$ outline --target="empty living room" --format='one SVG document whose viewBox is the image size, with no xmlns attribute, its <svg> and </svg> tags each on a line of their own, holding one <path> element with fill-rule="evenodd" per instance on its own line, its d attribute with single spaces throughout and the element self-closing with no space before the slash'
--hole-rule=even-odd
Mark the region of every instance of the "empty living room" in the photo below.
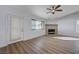
<svg viewBox="0 0 79 59">
<path fill-rule="evenodd" d="M 0 54 L 79 54 L 79 5 L 0 5 Z"/>
</svg>

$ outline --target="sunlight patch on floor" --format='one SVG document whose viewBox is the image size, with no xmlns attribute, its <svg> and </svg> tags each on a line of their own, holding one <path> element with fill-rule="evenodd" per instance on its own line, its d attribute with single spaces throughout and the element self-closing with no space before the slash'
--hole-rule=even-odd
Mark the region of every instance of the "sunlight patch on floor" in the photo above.
<svg viewBox="0 0 79 59">
<path fill-rule="evenodd" d="M 52 38 L 64 40 L 79 40 L 79 38 L 69 37 L 52 37 Z"/>
</svg>

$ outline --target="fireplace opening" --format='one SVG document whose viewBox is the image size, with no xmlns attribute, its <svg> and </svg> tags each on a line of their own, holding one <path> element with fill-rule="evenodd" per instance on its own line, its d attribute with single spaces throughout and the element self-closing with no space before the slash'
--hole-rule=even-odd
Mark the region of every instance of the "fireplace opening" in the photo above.
<svg viewBox="0 0 79 59">
<path fill-rule="evenodd" d="M 48 29 L 48 34 L 55 34 L 55 29 Z"/>
</svg>

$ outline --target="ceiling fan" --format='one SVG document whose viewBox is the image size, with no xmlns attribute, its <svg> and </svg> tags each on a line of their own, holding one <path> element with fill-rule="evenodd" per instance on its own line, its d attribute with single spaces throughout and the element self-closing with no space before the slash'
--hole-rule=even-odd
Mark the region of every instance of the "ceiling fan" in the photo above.
<svg viewBox="0 0 79 59">
<path fill-rule="evenodd" d="M 53 5 L 49 8 L 46 9 L 50 11 L 46 13 L 50 13 L 55 14 L 56 10 L 57 11 L 59 12 L 64 10 L 60 9 L 58 9 L 62 6 L 60 5 Z"/>
</svg>

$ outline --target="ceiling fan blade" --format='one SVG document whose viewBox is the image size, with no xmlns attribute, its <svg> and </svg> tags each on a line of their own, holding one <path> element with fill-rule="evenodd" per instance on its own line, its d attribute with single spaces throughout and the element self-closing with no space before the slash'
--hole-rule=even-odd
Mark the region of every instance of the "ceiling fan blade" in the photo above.
<svg viewBox="0 0 79 59">
<path fill-rule="evenodd" d="M 57 10 L 54 11 L 64 11 L 61 9 Z"/>
<path fill-rule="evenodd" d="M 49 8 L 47 8 L 47 10 L 52 10 Z"/>
<path fill-rule="evenodd" d="M 55 5 L 53 5 L 52 7 L 54 10 Z"/>
<path fill-rule="evenodd" d="M 51 13 L 51 11 L 50 11 L 46 13 Z"/>
<path fill-rule="evenodd" d="M 60 7 L 62 5 L 58 5 L 54 8 L 56 9 Z"/>
</svg>

